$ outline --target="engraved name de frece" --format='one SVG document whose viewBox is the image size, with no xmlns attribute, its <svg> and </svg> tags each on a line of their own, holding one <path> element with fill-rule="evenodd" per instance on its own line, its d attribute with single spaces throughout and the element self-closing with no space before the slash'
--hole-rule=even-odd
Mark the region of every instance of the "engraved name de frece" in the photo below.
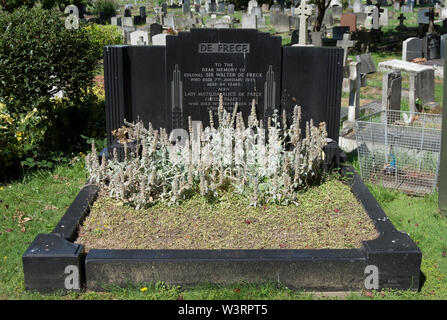
<svg viewBox="0 0 447 320">
<path fill-rule="evenodd" d="M 249 53 L 250 51 L 250 44 L 248 43 L 199 43 L 199 53 Z"/>
</svg>

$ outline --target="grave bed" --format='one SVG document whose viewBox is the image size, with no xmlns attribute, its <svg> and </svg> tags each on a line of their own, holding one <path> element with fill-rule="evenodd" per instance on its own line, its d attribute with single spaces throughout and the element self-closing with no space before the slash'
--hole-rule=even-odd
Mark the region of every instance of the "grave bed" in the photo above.
<svg viewBox="0 0 447 320">
<path fill-rule="evenodd" d="M 290 288 L 311 291 L 355 291 L 372 288 L 364 286 L 370 280 L 371 265 L 377 267 L 379 289 L 390 288 L 401 290 L 418 290 L 420 282 L 421 251 L 407 234 L 397 231 L 359 176 L 351 166 L 342 166 L 341 174 L 349 178 L 352 192 L 363 206 L 380 236 L 373 240 L 363 241 L 362 247 L 353 249 L 267 249 L 245 250 L 234 249 L 218 250 L 143 250 L 91 249 L 86 254 L 83 245 L 75 243 L 79 228 L 89 213 L 91 205 L 98 195 L 98 186 L 86 184 L 53 231 L 49 234 L 39 234 L 22 256 L 26 289 L 42 292 L 91 290 L 102 291 L 111 285 L 124 286 L 131 284 L 144 284 L 162 281 L 167 284 L 187 286 L 199 283 L 210 283 L 221 284 L 278 282 Z"/>
</svg>

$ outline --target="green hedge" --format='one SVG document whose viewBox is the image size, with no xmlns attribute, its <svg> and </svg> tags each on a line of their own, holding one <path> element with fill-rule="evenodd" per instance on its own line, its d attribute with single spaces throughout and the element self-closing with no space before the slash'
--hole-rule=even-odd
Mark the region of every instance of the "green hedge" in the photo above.
<svg viewBox="0 0 447 320">
<path fill-rule="evenodd" d="M 22 160 L 29 159 L 24 163 L 30 166 L 36 163 L 46 163 L 49 155 L 75 151 L 80 147 L 79 136 L 80 128 L 88 128 L 89 117 L 85 113 L 98 113 L 104 103 L 92 93 L 93 79 L 98 62 L 98 46 L 86 28 L 82 26 L 76 30 L 65 28 L 64 17 L 61 13 L 37 8 L 30 9 L 23 7 L 11 13 L 0 13 L 0 179 L 7 169 L 19 166 Z M 60 90 L 64 91 L 64 99 L 54 98 L 53 94 Z"/>
</svg>

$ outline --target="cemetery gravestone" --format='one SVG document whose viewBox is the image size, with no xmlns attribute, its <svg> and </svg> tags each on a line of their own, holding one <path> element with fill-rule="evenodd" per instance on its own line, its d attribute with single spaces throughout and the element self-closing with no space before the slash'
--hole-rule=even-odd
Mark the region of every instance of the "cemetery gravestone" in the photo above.
<svg viewBox="0 0 447 320">
<path fill-rule="evenodd" d="M 382 11 L 379 16 L 379 25 L 382 26 L 388 26 L 388 19 L 389 15 L 388 14 L 388 10 L 387 8 L 383 8 Z"/>
<path fill-rule="evenodd" d="M 355 32 L 357 23 L 356 18 L 357 18 L 355 14 L 353 14 L 347 13 L 349 14 L 344 14 L 341 16 L 340 25 L 341 26 L 345 26 L 349 27 L 350 32 Z"/>
<path fill-rule="evenodd" d="M 365 26 L 365 22 L 367 17 L 367 14 L 362 12 L 363 13 L 356 13 L 356 24 L 357 28 L 359 28 L 363 26 Z"/>
<path fill-rule="evenodd" d="M 271 24 L 274 29 L 279 32 L 288 32 L 290 29 L 290 24 L 289 26 L 290 21 L 289 16 L 286 15 L 282 13 L 273 13 L 271 17 Z"/>
<path fill-rule="evenodd" d="M 440 39 L 439 35 L 433 33 L 429 33 L 423 38 L 422 45 L 424 58 L 428 59 L 426 60 L 431 60 L 440 58 Z"/>
<path fill-rule="evenodd" d="M 130 44 L 133 45 L 148 45 L 149 43 L 149 39 L 148 32 L 142 31 L 143 30 L 138 30 L 131 33 L 130 34 Z"/>
<path fill-rule="evenodd" d="M 146 19 L 146 9 L 143 5 L 143 7 L 140 7 L 139 10 L 140 16 L 143 18 L 141 19 Z"/>
<path fill-rule="evenodd" d="M 440 57 L 444 62 L 445 56 L 445 42 L 447 38 L 447 34 L 444 34 L 440 36 Z"/>
<path fill-rule="evenodd" d="M 371 53 L 365 53 L 356 56 L 356 60 L 361 63 L 359 68 L 359 72 L 362 74 L 371 74 L 376 72 L 377 71 L 375 65 L 375 64 L 372 58 Z"/>
<path fill-rule="evenodd" d="M 228 14 L 234 14 L 235 9 L 235 5 L 233 4 L 228 4 L 228 6 L 227 11 L 228 9 Z"/>
<path fill-rule="evenodd" d="M 351 62 L 349 65 L 349 100 L 348 115 L 348 119 L 343 124 L 343 128 L 355 127 L 355 120 L 359 117 L 360 107 L 360 86 L 361 88 L 360 79 L 360 74 L 359 69 L 361 62 Z"/>
<path fill-rule="evenodd" d="M 257 29 L 257 18 L 255 15 L 247 14 L 243 14 L 242 19 L 242 26 L 240 26 L 244 29 Z"/>
<path fill-rule="evenodd" d="M 414 37 L 406 39 L 407 40 L 403 41 L 402 54 L 402 60 L 405 61 L 411 61 L 416 58 L 420 58 L 423 57 L 422 50 L 422 40 L 418 38 Z"/>
<path fill-rule="evenodd" d="M 152 45 L 157 46 L 166 46 L 166 36 L 167 38 L 168 34 L 157 34 L 152 37 Z"/>
<path fill-rule="evenodd" d="M 131 10 L 129 9 L 125 9 L 124 13 L 124 17 L 131 17 L 132 15 L 131 14 Z"/>
<path fill-rule="evenodd" d="M 183 14 L 188 14 L 190 11 L 190 0 L 183 0 L 182 10 Z"/>
<path fill-rule="evenodd" d="M 216 113 L 219 99 L 219 93 L 223 93 L 225 107 L 230 113 L 237 102 L 246 122 L 250 113 L 252 100 L 255 99 L 258 116 L 265 122 L 275 109 L 284 110 L 290 117 L 296 104 L 302 106 L 303 122 L 312 119 L 317 123 L 326 121 L 329 137 L 338 142 L 341 93 L 341 82 L 343 51 L 337 48 L 297 47 L 281 47 L 281 38 L 253 30 L 231 29 L 192 29 L 192 32 L 183 32 L 176 36 L 166 36 L 166 46 L 108 46 L 105 52 L 106 112 L 109 150 L 114 142 L 111 131 L 122 126 L 124 117 L 129 121 L 135 121 L 138 117 L 145 123 L 151 122 L 155 128 L 164 127 L 170 132 L 174 129 L 188 129 L 188 115 L 195 121 L 201 121 L 205 126 L 209 124 L 209 111 Z"/>
<path fill-rule="evenodd" d="M 337 43 L 337 47 L 339 47 L 343 48 L 344 52 L 343 65 L 345 66 L 347 62 L 348 51 L 349 49 L 350 48 L 354 46 L 354 41 L 350 40 L 350 35 L 349 33 L 345 33 L 343 36 L 343 40 L 338 40 Z"/>
<path fill-rule="evenodd" d="M 299 37 L 299 45 L 306 45 L 307 41 L 307 18 L 312 15 L 312 7 L 307 4 L 307 0 L 301 0 L 300 4 L 296 11 L 298 15 L 300 20 Z"/>
<path fill-rule="evenodd" d="M 344 36 L 345 33 L 349 33 L 349 29 L 351 28 L 344 26 L 346 27 L 337 26 L 332 29 L 333 35 L 333 39 L 336 40 L 343 40 Z"/>
<path fill-rule="evenodd" d="M 401 105 L 401 98 L 402 82 L 401 71 L 391 71 L 383 74 L 382 89 L 382 110 L 389 110 L 400 111 Z"/>
<path fill-rule="evenodd" d="M 363 5 L 360 0 L 355 0 L 353 6 L 353 12 L 356 13 L 363 13 L 364 10 Z"/>
<path fill-rule="evenodd" d="M 399 19 L 400 23 L 398 27 L 396 27 L 396 30 L 400 31 L 404 31 L 408 29 L 407 28 L 404 24 L 403 21 L 406 20 L 406 17 L 401 13 L 399 17 L 398 16 L 398 21 Z"/>
<path fill-rule="evenodd" d="M 150 25 L 150 38 L 152 39 L 155 35 L 163 33 L 162 32 L 162 25 L 161 25 L 157 23 L 154 23 Z"/>
<path fill-rule="evenodd" d="M 217 11 L 220 13 L 224 13 L 225 11 L 225 3 L 223 1 L 219 1 L 218 3 L 218 7 Z"/>
</svg>

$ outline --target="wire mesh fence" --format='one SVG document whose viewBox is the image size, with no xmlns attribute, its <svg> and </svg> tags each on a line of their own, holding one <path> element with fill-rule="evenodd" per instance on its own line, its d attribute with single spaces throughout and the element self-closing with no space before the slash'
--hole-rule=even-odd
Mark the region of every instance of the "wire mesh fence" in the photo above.
<svg viewBox="0 0 447 320">
<path fill-rule="evenodd" d="M 414 113 L 402 111 L 386 110 L 359 118 L 356 122 L 356 137 L 358 149 L 358 157 L 361 175 L 363 180 L 414 195 L 422 195 L 432 192 L 437 188 L 440 156 L 442 116 L 438 114 Z"/>
</svg>

